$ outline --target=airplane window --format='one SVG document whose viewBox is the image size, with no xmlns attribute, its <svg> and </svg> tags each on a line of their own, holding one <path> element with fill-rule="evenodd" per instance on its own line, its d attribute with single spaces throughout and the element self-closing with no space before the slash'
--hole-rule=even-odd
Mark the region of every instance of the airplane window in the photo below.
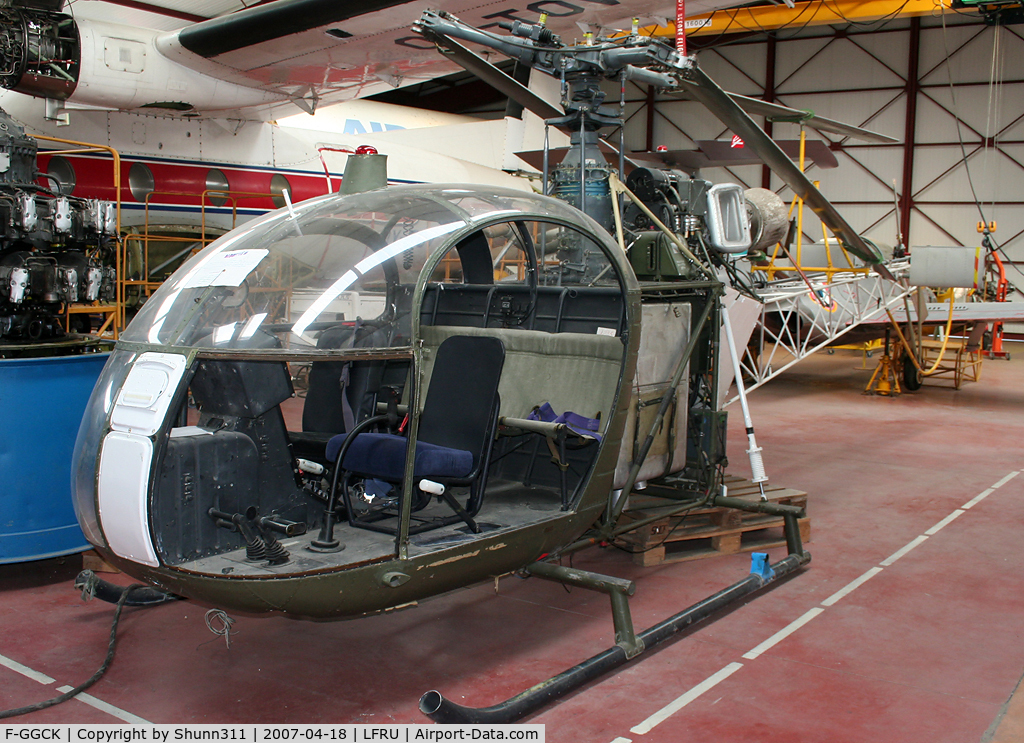
<svg viewBox="0 0 1024 743">
<path fill-rule="evenodd" d="M 444 189 L 415 185 L 342 196 L 333 194 L 295 204 L 293 209 L 266 214 L 223 236 L 181 266 L 145 304 L 123 336 L 126 341 L 236 349 L 285 348 L 297 353 L 321 347 L 322 335 L 341 326 L 373 328 L 366 347 L 404 347 L 412 343 L 410 314 L 413 292 L 425 265 L 437 266 L 431 282 L 463 285 L 458 292 L 428 292 L 422 308 L 431 307 L 424 323 L 527 329 L 549 332 L 618 333 L 623 324 L 620 281 L 605 250 L 615 250 L 611 242 L 589 237 L 579 219 L 579 215 L 559 202 L 525 193 L 470 186 Z M 444 260 L 434 260 L 443 250 L 450 254 Z"/>
<path fill-rule="evenodd" d="M 270 188 L 272 196 L 272 202 L 276 208 L 282 208 L 286 206 L 286 202 L 283 194 L 286 190 L 291 194 L 291 187 L 287 178 L 281 174 L 274 174 L 271 179 Z"/>
<path fill-rule="evenodd" d="M 625 309 L 620 278 L 603 246 L 579 230 L 559 224 L 537 220 L 518 220 L 494 224 L 463 237 L 437 265 L 424 293 L 420 311 L 422 325 L 458 326 L 538 331 L 550 333 L 576 333 L 618 336 L 624 326 Z"/>
<path fill-rule="evenodd" d="M 130 166 L 128 178 L 130 193 L 137 202 L 145 202 L 147 196 L 154 191 L 155 187 L 154 177 L 150 169 L 144 164 L 140 162 L 135 162 Z"/>
<path fill-rule="evenodd" d="M 223 206 L 227 201 L 227 196 L 225 192 L 230 191 L 230 185 L 226 175 L 220 169 L 210 169 L 207 173 L 205 187 L 208 192 L 207 199 L 215 206 Z"/>
<path fill-rule="evenodd" d="M 61 194 L 66 195 L 70 195 L 74 190 L 76 183 L 76 176 L 74 168 L 70 161 L 60 155 L 56 155 L 51 157 L 47 167 L 47 172 L 49 176 L 57 182 Z"/>
</svg>

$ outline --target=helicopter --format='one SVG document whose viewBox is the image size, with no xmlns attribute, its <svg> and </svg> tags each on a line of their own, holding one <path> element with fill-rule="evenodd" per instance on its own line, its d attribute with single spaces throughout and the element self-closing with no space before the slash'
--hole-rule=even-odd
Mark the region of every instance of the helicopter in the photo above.
<svg viewBox="0 0 1024 743">
<path fill-rule="evenodd" d="M 456 37 L 498 45 L 565 76 L 562 112 L 549 123 L 572 132 L 572 145 L 539 194 L 469 184 L 385 186 L 383 154 L 350 156 L 342 193 L 305 200 L 248 222 L 189 259 L 153 295 L 118 340 L 85 411 L 74 454 L 72 490 L 85 536 L 110 564 L 160 590 L 231 611 L 336 620 L 386 611 L 514 571 L 598 590 L 610 595 L 616 645 L 497 707 L 475 711 L 428 691 L 421 700 L 421 711 L 441 722 L 510 722 L 666 640 L 675 633 L 808 564 L 796 522 L 804 509 L 724 495 L 726 413 L 718 406 L 725 285 L 748 292 L 731 267 L 754 243 L 741 187 L 640 168 L 623 184 L 597 151 L 597 131 L 615 120 L 603 107 L 599 82 L 624 75 L 688 89 L 756 146 L 757 125 L 692 62 L 658 41 L 636 36 L 580 47 L 564 44 L 542 27 L 515 21 L 511 38 L 482 32 L 428 10 L 413 28 L 426 38 L 456 49 Z M 773 514 L 784 518 L 788 556 L 645 631 L 635 632 L 627 605 L 633 582 L 564 567 L 559 559 L 664 517 L 711 505 Z M 852 252 L 873 265 L 881 260 L 801 174 L 789 179 Z M 647 487 L 667 504 L 651 516 L 621 526 L 618 519 L 635 489 Z M 669 226 L 634 191 L 672 195 Z"/>
</svg>

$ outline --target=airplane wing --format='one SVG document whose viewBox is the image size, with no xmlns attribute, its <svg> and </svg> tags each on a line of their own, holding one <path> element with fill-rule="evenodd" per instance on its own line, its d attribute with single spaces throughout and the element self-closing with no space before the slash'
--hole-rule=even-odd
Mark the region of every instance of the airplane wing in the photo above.
<svg viewBox="0 0 1024 743">
<path fill-rule="evenodd" d="M 992 322 L 996 321 L 1015 322 L 1024 321 L 1024 302 L 956 302 L 953 307 L 953 323 Z M 950 311 L 949 304 L 945 302 L 926 303 L 925 322 L 932 325 L 947 323 Z M 891 310 L 894 319 L 901 324 L 907 322 L 907 313 L 905 307 L 897 307 Z M 884 314 L 866 324 L 888 324 L 888 319 Z M 910 319 L 916 322 L 917 316 L 912 309 Z"/>
<path fill-rule="evenodd" d="M 692 172 L 706 168 L 759 164 L 764 162 L 752 149 L 738 148 L 728 141 L 708 140 L 697 140 L 698 148 L 693 150 L 663 150 L 648 152 L 627 152 L 625 157 L 626 175 L 635 167 L 657 167 L 669 166 Z M 806 140 L 805 145 L 805 159 L 824 169 L 838 167 L 838 162 L 826 143 L 819 140 Z M 536 169 L 541 170 L 543 161 L 543 150 L 516 152 L 518 157 Z M 776 142 L 789 157 L 795 160 L 799 158 L 800 140 L 782 140 Z M 566 148 L 549 148 L 549 166 L 557 165 L 570 150 Z M 605 140 L 599 140 L 599 147 L 613 163 L 618 155 Z"/>
<path fill-rule="evenodd" d="M 549 12 L 548 25 L 554 32 L 572 38 L 581 35 L 578 23 L 629 26 L 631 15 L 674 17 L 674 5 L 661 8 L 635 0 L 577 0 L 573 2 L 535 3 L 520 11 L 514 3 L 482 3 L 471 0 L 437 0 L 409 2 L 402 0 L 278 0 L 208 19 L 160 35 L 155 42 L 159 52 L 179 64 L 211 77 L 272 92 L 305 107 L 362 97 L 459 71 L 460 67 L 437 53 L 433 45 L 409 30 L 426 6 L 446 10 L 479 27 L 496 27 L 498 22 L 518 19 L 534 22 L 541 11 Z M 732 0 L 690 0 L 688 13 L 697 14 L 740 4 Z M 202 9 L 205 4 L 194 0 L 174 3 L 175 9 Z"/>
</svg>

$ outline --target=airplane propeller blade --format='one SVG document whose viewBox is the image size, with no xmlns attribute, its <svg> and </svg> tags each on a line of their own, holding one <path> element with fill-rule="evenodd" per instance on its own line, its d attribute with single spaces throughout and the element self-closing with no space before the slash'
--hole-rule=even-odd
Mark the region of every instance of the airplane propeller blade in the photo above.
<svg viewBox="0 0 1024 743">
<path fill-rule="evenodd" d="M 895 138 L 860 127 L 847 124 L 809 112 L 733 93 L 725 93 L 748 114 L 764 116 L 772 120 L 796 120 L 815 130 L 837 134 L 875 143 L 890 144 L 898 142 Z M 697 99 L 696 90 L 697 84 L 691 81 L 683 80 L 679 85 L 685 99 Z"/>
<path fill-rule="evenodd" d="M 564 116 L 563 110 L 550 104 L 525 86 L 486 60 L 450 37 L 443 36 L 436 34 L 426 27 L 414 25 L 413 29 L 435 44 L 444 55 L 524 107 L 544 119 Z"/>
<path fill-rule="evenodd" d="M 742 108 L 699 67 L 695 66 L 688 71 L 692 84 L 688 88 L 694 97 L 702 103 L 736 134 L 757 151 L 766 164 L 796 193 L 833 232 L 849 252 L 870 264 L 880 264 L 884 258 L 878 250 L 870 246 L 852 227 L 775 142 L 758 126 Z M 890 272 L 883 266 L 878 265 L 875 269 L 885 277 L 892 279 Z"/>
</svg>

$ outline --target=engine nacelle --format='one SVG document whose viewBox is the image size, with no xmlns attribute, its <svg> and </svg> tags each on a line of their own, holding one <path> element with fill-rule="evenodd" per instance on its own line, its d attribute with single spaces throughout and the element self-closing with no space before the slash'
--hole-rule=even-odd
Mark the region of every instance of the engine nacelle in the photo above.
<svg viewBox="0 0 1024 743">
<path fill-rule="evenodd" d="M 64 101 L 110 109 L 149 109 L 176 112 L 228 110 L 285 101 L 284 94 L 262 90 L 254 83 L 248 85 L 228 82 L 184 66 L 172 57 L 183 53 L 176 43 L 176 34 L 96 20 L 78 20 L 60 11 L 63 0 L 30 0 L 9 6 L 10 0 L 0 0 L 0 87 L 52 101 Z M 169 38 L 161 45 L 158 40 L 162 35 Z"/>
<path fill-rule="evenodd" d="M 15 7 L 0 7 L 0 86 L 26 94 L 49 99 L 64 100 L 70 97 L 77 87 L 81 60 L 81 47 L 77 24 L 71 16 L 58 12 L 61 3 L 19 4 Z"/>
</svg>

